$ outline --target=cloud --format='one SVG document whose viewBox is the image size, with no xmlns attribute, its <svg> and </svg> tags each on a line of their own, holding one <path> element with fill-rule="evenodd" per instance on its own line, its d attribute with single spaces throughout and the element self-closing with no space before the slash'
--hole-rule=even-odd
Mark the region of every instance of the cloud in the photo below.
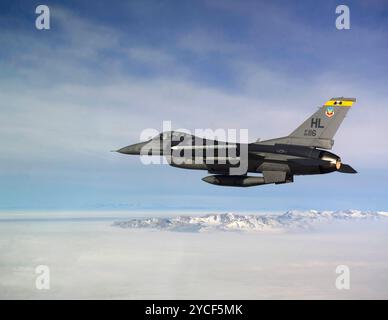
<svg viewBox="0 0 388 320">
<path fill-rule="evenodd" d="M 318 233 L 279 235 L 259 235 L 224 233 L 196 234 L 143 231 L 114 228 L 106 221 L 88 219 L 84 221 L 7 222 L 0 224 L 0 254 L 1 258 L 0 273 L 0 298 L 6 299 L 218 299 L 386 299 L 388 294 L 386 283 L 386 271 L 388 264 L 385 244 L 388 239 L 385 227 L 374 224 L 363 224 L 359 227 L 343 227 Z M 43 264 L 50 268 L 50 290 L 35 290 L 35 267 Z M 347 265 L 350 269 L 351 290 L 337 290 L 335 286 L 337 265 Z"/>
</svg>

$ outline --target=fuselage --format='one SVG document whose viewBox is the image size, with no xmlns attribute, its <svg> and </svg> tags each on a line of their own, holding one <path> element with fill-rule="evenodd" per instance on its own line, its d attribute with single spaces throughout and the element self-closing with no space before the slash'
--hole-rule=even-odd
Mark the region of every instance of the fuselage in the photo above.
<svg viewBox="0 0 388 320">
<path fill-rule="evenodd" d="M 246 160 L 246 168 L 245 173 L 261 173 L 265 171 L 275 171 L 286 172 L 288 176 L 299 175 L 320 174 L 336 171 L 341 165 L 340 157 L 330 152 L 315 148 L 295 145 L 277 144 L 272 145 L 257 143 L 251 143 L 247 144 L 239 143 L 231 143 L 201 138 L 177 132 L 167 132 L 145 142 L 122 148 L 118 151 L 125 154 L 152 155 L 165 156 L 170 165 L 179 168 L 198 170 L 205 170 L 213 174 L 223 174 L 227 175 L 231 168 L 235 168 L 241 166 L 242 160 Z M 176 135 L 175 139 L 171 138 Z"/>
</svg>

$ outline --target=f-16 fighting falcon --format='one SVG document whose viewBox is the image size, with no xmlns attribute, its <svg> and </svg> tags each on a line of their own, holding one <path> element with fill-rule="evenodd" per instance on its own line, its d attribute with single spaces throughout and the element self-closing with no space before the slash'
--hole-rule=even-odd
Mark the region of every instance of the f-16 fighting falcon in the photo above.
<svg viewBox="0 0 388 320">
<path fill-rule="evenodd" d="M 295 175 L 304 175 L 323 174 L 337 171 L 343 173 L 357 173 L 349 164 L 342 164 L 340 156 L 325 150 L 330 150 L 334 143 L 333 138 L 344 118 L 356 99 L 340 97 L 330 99 L 288 136 L 250 143 L 233 143 L 204 138 L 177 131 L 164 132 L 147 141 L 127 146 L 118 150 L 119 153 L 131 155 L 154 155 L 165 156 L 171 166 L 187 169 L 207 170 L 210 175 L 203 178 L 202 180 L 211 184 L 224 186 L 247 187 L 268 184 L 292 183 Z M 260 173 L 261 176 L 247 174 L 251 173 Z"/>
</svg>

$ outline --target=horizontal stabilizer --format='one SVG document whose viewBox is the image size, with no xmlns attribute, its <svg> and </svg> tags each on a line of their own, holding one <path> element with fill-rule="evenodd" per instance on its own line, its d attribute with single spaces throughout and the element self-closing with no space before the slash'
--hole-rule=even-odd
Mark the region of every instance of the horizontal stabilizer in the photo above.
<svg viewBox="0 0 388 320">
<path fill-rule="evenodd" d="M 339 170 L 338 171 L 342 173 L 349 173 L 353 174 L 358 172 L 357 171 L 351 167 L 352 166 L 346 164 L 342 164 Z"/>
</svg>

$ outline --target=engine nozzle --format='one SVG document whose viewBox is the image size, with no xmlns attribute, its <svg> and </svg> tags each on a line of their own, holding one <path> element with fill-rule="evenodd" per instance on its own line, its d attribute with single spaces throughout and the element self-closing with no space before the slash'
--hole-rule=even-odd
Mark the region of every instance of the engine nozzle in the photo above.
<svg viewBox="0 0 388 320">
<path fill-rule="evenodd" d="M 342 164 L 341 159 L 340 157 L 332 153 L 325 151 L 324 150 L 321 154 L 320 159 L 327 162 L 328 163 L 320 166 L 322 172 L 330 172 L 338 170 L 340 170 Z"/>
</svg>

